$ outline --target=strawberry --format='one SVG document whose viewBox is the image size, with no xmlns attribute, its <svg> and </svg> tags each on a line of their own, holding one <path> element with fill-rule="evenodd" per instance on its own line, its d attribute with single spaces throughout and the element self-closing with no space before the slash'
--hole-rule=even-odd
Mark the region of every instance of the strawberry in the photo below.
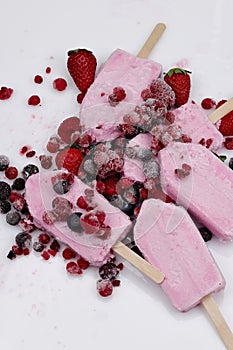
<svg viewBox="0 0 233 350">
<path fill-rule="evenodd" d="M 68 53 L 67 67 L 70 74 L 79 90 L 83 93 L 85 93 L 93 82 L 95 77 L 95 74 L 97 63 L 96 59 L 92 52 L 86 49 L 77 49 L 75 50 L 70 50 Z"/>
<path fill-rule="evenodd" d="M 65 148 L 57 153 L 55 160 L 56 164 L 58 169 L 64 168 L 68 170 L 70 172 L 76 175 L 78 174 L 78 171 L 81 164 L 84 158 L 83 154 L 77 149 L 75 148 Z"/>
<path fill-rule="evenodd" d="M 178 107 L 186 103 L 188 100 L 190 92 L 191 84 L 190 78 L 189 71 L 179 68 L 172 68 L 166 74 L 164 78 L 164 79 L 168 85 L 172 88 L 175 93 L 176 100 L 175 102 L 175 106 Z"/>
<path fill-rule="evenodd" d="M 220 122 L 219 129 L 223 136 L 233 136 L 233 111 L 232 111 L 228 113 L 223 117 L 222 118 Z"/>
</svg>

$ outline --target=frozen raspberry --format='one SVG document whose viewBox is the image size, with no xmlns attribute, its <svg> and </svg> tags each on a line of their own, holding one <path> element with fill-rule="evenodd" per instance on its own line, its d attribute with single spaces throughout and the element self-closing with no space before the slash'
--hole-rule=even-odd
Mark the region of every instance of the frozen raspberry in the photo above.
<svg viewBox="0 0 233 350">
<path fill-rule="evenodd" d="M 80 136 L 79 141 L 79 145 L 84 148 L 86 148 L 90 146 L 93 141 L 91 136 L 87 134 L 84 134 Z"/>
<path fill-rule="evenodd" d="M 114 87 L 113 90 L 113 95 L 114 93 L 117 97 L 118 102 L 122 101 L 124 98 L 125 100 L 126 94 L 125 90 L 121 87 Z"/>
<path fill-rule="evenodd" d="M 117 287 L 120 286 L 120 282 L 121 284 L 120 280 L 113 280 L 112 283 L 113 287 Z"/>
<path fill-rule="evenodd" d="M 42 168 L 45 169 L 50 169 L 52 165 L 52 156 L 42 155 L 40 155 L 39 158 L 41 165 Z"/>
<path fill-rule="evenodd" d="M 156 160 L 151 160 L 149 161 L 144 163 L 143 166 L 143 171 L 146 177 L 149 178 L 156 178 L 158 177 L 160 173 L 160 169 L 159 165 Z"/>
<path fill-rule="evenodd" d="M 65 79 L 63 78 L 56 78 L 53 82 L 53 88 L 59 91 L 62 91 L 66 89 L 67 85 L 67 83 Z"/>
<path fill-rule="evenodd" d="M 201 103 L 202 108 L 206 110 L 209 110 L 216 106 L 216 102 L 211 98 L 206 98 L 202 100 Z"/>
<path fill-rule="evenodd" d="M 86 200 L 84 196 L 80 196 L 80 198 L 79 196 L 76 203 L 79 208 L 87 210 L 87 209 L 89 206 L 89 205 Z"/>
<path fill-rule="evenodd" d="M 167 108 L 171 108 L 175 103 L 175 94 L 171 87 L 164 81 L 161 79 L 156 79 L 158 80 L 153 80 L 150 86 L 151 94 L 152 92 L 152 97 L 158 100 L 164 104 Z"/>
<path fill-rule="evenodd" d="M 118 127 L 121 132 L 123 132 L 124 135 L 126 139 L 131 139 L 137 135 L 139 132 L 140 134 L 140 130 L 135 126 L 127 124 L 119 124 L 119 126 Z"/>
<path fill-rule="evenodd" d="M 56 217 L 56 221 L 66 221 L 71 214 L 71 211 L 73 206 L 71 202 L 64 198 L 60 197 L 57 197 L 53 200 L 52 205 L 54 209 L 53 212 L 54 213 Z"/>
<path fill-rule="evenodd" d="M 144 101 L 145 101 L 150 98 L 152 98 L 152 93 L 150 89 L 148 88 L 144 89 L 141 93 L 141 96 Z"/>
<path fill-rule="evenodd" d="M 77 253 L 72 249 L 68 247 L 67 249 L 66 247 L 62 253 L 63 258 L 66 260 L 74 259 L 76 257 Z"/>
<path fill-rule="evenodd" d="M 79 133 L 81 130 L 79 117 L 73 116 L 68 118 L 67 118 L 59 125 L 58 130 L 58 134 L 62 140 L 63 141 L 68 144 L 72 141 L 71 140 L 72 134 L 78 131 Z"/>
<path fill-rule="evenodd" d="M 55 252 L 58 252 L 60 249 L 60 243 L 55 239 L 54 238 L 50 245 L 50 249 Z"/>
<path fill-rule="evenodd" d="M 45 247 L 43 243 L 39 242 L 37 242 L 37 241 L 33 243 L 33 250 L 35 250 L 37 252 L 42 252 L 43 251 Z"/>
<path fill-rule="evenodd" d="M 34 78 L 34 82 L 38 84 L 41 84 L 43 81 L 43 77 L 40 75 L 36 75 Z"/>
<path fill-rule="evenodd" d="M 99 294 L 103 297 L 106 297 L 111 295 L 113 291 L 113 286 L 111 281 L 107 280 L 98 280 L 97 283 L 97 290 Z"/>
<path fill-rule="evenodd" d="M 89 266 L 90 265 L 88 261 L 81 257 L 79 257 L 77 261 L 78 266 L 83 270 L 87 269 Z"/>
<path fill-rule="evenodd" d="M 46 233 L 41 233 L 38 238 L 39 242 L 43 244 L 47 244 L 49 243 L 51 239 L 49 235 Z"/>
<path fill-rule="evenodd" d="M 82 270 L 78 265 L 76 262 L 70 262 L 66 265 L 66 269 L 68 273 L 72 274 L 76 274 L 80 275 L 82 274 Z"/>
<path fill-rule="evenodd" d="M 40 104 L 40 97 L 37 95 L 33 95 L 29 97 L 28 101 L 28 105 L 30 105 L 35 106 Z"/>
<path fill-rule="evenodd" d="M 45 260 L 49 260 L 50 258 L 50 253 L 49 255 L 48 251 L 44 250 L 41 255 L 41 257 Z"/>
<path fill-rule="evenodd" d="M 86 234 L 94 234 L 98 232 L 100 228 L 100 223 L 96 215 L 95 216 L 95 212 L 90 212 L 90 213 L 83 215 L 80 220 L 80 223 L 82 227 Z"/>
<path fill-rule="evenodd" d="M 8 179 L 12 180 L 16 178 L 18 176 L 18 172 L 17 168 L 13 166 L 9 166 L 5 171 L 5 175 Z"/>
<path fill-rule="evenodd" d="M 19 195 L 17 199 L 12 203 L 14 208 L 19 211 L 21 211 L 24 207 L 26 203 L 26 201 L 22 195 Z"/>
<path fill-rule="evenodd" d="M 5 100 L 10 98 L 13 92 L 13 89 L 12 88 L 4 87 L 5 86 L 1 87 L 0 92 L 0 100 Z"/>
<path fill-rule="evenodd" d="M 48 212 L 44 212 L 42 216 L 42 219 L 45 224 L 52 225 L 56 220 L 56 216 L 54 212 L 52 211 L 46 211 Z"/>
<path fill-rule="evenodd" d="M 59 150 L 60 146 L 60 139 L 56 136 L 51 136 L 46 146 L 48 152 L 53 153 L 55 153 Z"/>
</svg>

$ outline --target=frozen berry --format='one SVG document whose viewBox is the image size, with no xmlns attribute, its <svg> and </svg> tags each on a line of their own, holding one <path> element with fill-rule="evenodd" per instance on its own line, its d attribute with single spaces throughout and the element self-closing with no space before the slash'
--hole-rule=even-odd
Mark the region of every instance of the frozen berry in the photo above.
<svg viewBox="0 0 233 350">
<path fill-rule="evenodd" d="M 74 259 L 76 257 L 77 253 L 72 249 L 68 247 L 67 248 L 66 247 L 62 253 L 63 258 L 66 260 Z"/>
<path fill-rule="evenodd" d="M 14 255 L 18 255 L 18 256 L 23 254 L 23 251 L 22 247 L 17 246 L 19 245 L 13 245 L 12 247 L 12 251 L 16 254 Z"/>
<path fill-rule="evenodd" d="M 56 193 L 61 195 L 67 193 L 69 191 L 70 185 L 68 181 L 66 180 L 58 180 L 53 186 L 53 188 Z"/>
<path fill-rule="evenodd" d="M 53 251 L 58 252 L 60 249 L 60 243 L 55 239 L 54 238 L 50 245 L 50 249 Z"/>
<path fill-rule="evenodd" d="M 3 171 L 7 169 L 9 165 L 9 161 L 10 162 L 8 157 L 4 155 L 0 155 L 0 171 Z"/>
<path fill-rule="evenodd" d="M 111 281 L 106 279 L 107 280 L 98 280 L 97 283 L 97 290 L 99 294 L 103 297 L 106 297 L 111 295 L 113 291 L 113 286 Z"/>
<path fill-rule="evenodd" d="M 76 212 L 72 214 L 68 217 L 67 222 L 67 224 L 70 229 L 75 232 L 81 232 L 83 231 L 82 227 L 80 223 L 80 218 L 82 214 L 78 212 Z"/>
<path fill-rule="evenodd" d="M 30 176 L 39 172 L 39 168 L 35 165 L 33 164 L 29 164 L 27 165 L 23 168 L 22 172 L 24 179 L 26 179 L 27 180 Z"/>
<path fill-rule="evenodd" d="M 39 242 L 43 244 L 47 244 L 49 243 L 51 238 L 50 237 L 47 233 L 41 233 L 38 238 Z"/>
<path fill-rule="evenodd" d="M 83 270 L 87 269 L 89 266 L 90 265 L 88 261 L 81 257 L 79 257 L 77 261 L 79 267 Z"/>
<path fill-rule="evenodd" d="M 82 270 L 80 268 L 77 264 L 78 263 L 71 261 L 73 262 L 69 262 L 66 266 L 67 273 L 68 271 L 71 274 L 76 274 L 80 275 L 82 274 Z"/>
<path fill-rule="evenodd" d="M 26 157 L 29 158 L 31 158 L 35 156 L 36 152 L 34 150 L 30 150 L 32 151 L 28 151 L 26 154 Z"/>
<path fill-rule="evenodd" d="M 53 88 L 59 91 L 62 91 L 66 89 L 67 85 L 67 83 L 65 79 L 61 78 L 56 78 L 53 82 Z"/>
<path fill-rule="evenodd" d="M 111 280 L 115 279 L 119 272 L 116 265 L 114 263 L 108 262 L 106 264 L 102 265 L 99 269 L 99 274 L 102 279 L 107 279 Z"/>
<path fill-rule="evenodd" d="M 40 242 L 35 241 L 33 244 L 33 249 L 37 252 L 42 252 L 44 249 L 44 244 Z"/>
<path fill-rule="evenodd" d="M 5 200 L 3 201 L 1 201 L 0 204 L 0 212 L 4 214 L 8 213 L 11 209 L 11 203 L 9 201 Z"/>
<path fill-rule="evenodd" d="M 55 153 L 59 150 L 60 146 L 60 139 L 56 136 L 51 136 L 46 146 L 48 152 L 53 153 Z"/>
<path fill-rule="evenodd" d="M 212 237 L 212 233 L 208 228 L 204 227 L 200 227 L 202 228 L 199 228 L 199 233 L 200 231 L 201 235 L 205 242 L 209 241 L 209 239 L 210 241 Z"/>
<path fill-rule="evenodd" d="M 38 84 L 41 84 L 43 81 L 43 77 L 40 75 L 36 75 L 34 78 L 34 82 Z"/>
<path fill-rule="evenodd" d="M 12 185 L 12 189 L 19 191 L 23 190 L 25 187 L 25 179 L 21 178 L 16 178 L 13 183 Z"/>
<path fill-rule="evenodd" d="M 4 182 L 5 181 L 0 181 L 0 200 L 5 200 L 9 197 L 11 193 L 11 189 L 8 183 Z"/>
<path fill-rule="evenodd" d="M 17 234 L 15 238 L 16 244 L 20 247 L 24 248 L 28 248 L 30 246 L 31 242 L 31 238 L 32 238 L 30 234 L 26 232 L 21 232 Z"/>
<path fill-rule="evenodd" d="M 50 258 L 50 253 L 49 255 L 48 251 L 44 250 L 41 255 L 41 257 L 45 260 L 49 260 Z"/>
<path fill-rule="evenodd" d="M 56 220 L 56 213 L 55 215 L 54 211 L 50 210 L 51 211 L 45 211 L 42 216 L 42 219 L 44 223 L 48 225 L 52 225 Z"/>
<path fill-rule="evenodd" d="M 40 97 L 37 95 L 33 95 L 29 97 L 28 100 L 28 105 L 36 106 L 37 105 L 40 103 Z"/>
<path fill-rule="evenodd" d="M 16 167 L 10 166 L 5 170 L 5 176 L 9 179 L 11 180 L 15 179 L 18 175 L 18 171 Z"/>
<path fill-rule="evenodd" d="M 210 110 L 211 109 L 215 106 L 216 106 L 216 102 L 211 98 L 206 98 L 202 100 L 201 103 L 202 108 L 206 110 Z"/>
<path fill-rule="evenodd" d="M 39 159 L 41 163 L 41 167 L 44 169 L 50 169 L 52 165 L 52 156 L 41 155 L 40 157 L 39 155 Z"/>
</svg>

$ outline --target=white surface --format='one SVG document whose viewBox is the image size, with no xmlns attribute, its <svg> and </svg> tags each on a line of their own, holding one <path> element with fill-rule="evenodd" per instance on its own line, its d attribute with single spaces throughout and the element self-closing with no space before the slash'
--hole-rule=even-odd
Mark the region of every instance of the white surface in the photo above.
<svg viewBox="0 0 233 350">
<path fill-rule="evenodd" d="M 12 163 L 21 167 L 29 161 L 24 157 L 19 156 L 19 148 L 29 143 L 40 155 L 48 137 L 52 134 L 60 120 L 78 111 L 76 100 L 77 91 L 66 70 L 66 53 L 70 48 L 83 47 L 93 50 L 100 65 L 116 47 L 120 47 L 136 55 L 156 22 L 166 22 L 167 29 L 163 37 L 151 54 L 151 58 L 161 62 L 165 71 L 176 63 L 184 60 L 192 73 L 192 98 L 199 102 L 202 98 L 212 96 L 218 100 L 232 96 L 233 69 L 232 20 L 233 3 L 229 0 L 203 1 L 143 0 L 68 1 L 62 2 L 53 0 L 36 2 L 24 0 L 11 2 L 1 1 L 0 21 L 1 25 L 0 85 L 14 87 L 14 93 L 9 101 L 0 101 L 0 131 L 1 153 L 10 155 Z M 92 349 L 104 350 L 111 349 L 172 349 L 187 350 L 206 349 L 223 350 L 224 346 L 201 306 L 183 314 L 174 309 L 158 287 L 128 264 L 121 274 L 122 287 L 115 289 L 112 297 L 105 299 L 98 296 L 95 289 L 95 283 L 98 277 L 97 270 L 89 269 L 82 277 L 72 278 L 66 275 L 63 259 L 58 257 L 47 262 L 43 261 L 33 253 L 29 256 L 11 261 L 5 258 L 18 230 L 9 227 L 0 216 L 0 330 L 1 348 L 6 350 L 53 349 L 59 350 Z M 233 313 L 232 309 L 233 295 L 233 244 L 221 244 L 216 238 L 208 244 L 226 279 L 227 286 L 224 292 L 215 297 L 229 325 L 233 328 Z M 67 90 L 59 93 L 52 88 L 53 79 L 60 76 L 66 77 L 69 85 Z M 32 93 L 38 93 L 42 100 L 42 107 L 28 107 L 27 100 Z M 43 74 L 45 83 L 38 85 L 33 83 L 34 74 Z M 47 66 L 53 67 L 50 75 L 44 73 Z"/>
</svg>

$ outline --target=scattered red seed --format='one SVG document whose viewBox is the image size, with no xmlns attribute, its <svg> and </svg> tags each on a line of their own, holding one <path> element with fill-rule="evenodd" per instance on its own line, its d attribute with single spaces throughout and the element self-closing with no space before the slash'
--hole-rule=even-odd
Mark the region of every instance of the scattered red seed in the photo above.
<svg viewBox="0 0 233 350">
<path fill-rule="evenodd" d="M 50 237 L 47 233 L 41 233 L 38 238 L 39 242 L 44 244 L 48 244 L 49 243 L 51 238 Z"/>
<path fill-rule="evenodd" d="M 113 291 L 113 286 L 111 281 L 106 279 L 104 280 L 98 280 L 97 283 L 97 290 L 99 294 L 103 297 L 106 297 L 111 295 Z"/>
<path fill-rule="evenodd" d="M 18 175 L 18 171 L 16 167 L 10 166 L 5 170 L 5 176 L 9 179 L 11 180 L 16 178 Z"/>
<path fill-rule="evenodd" d="M 41 162 L 41 167 L 44 169 L 50 169 L 52 165 L 52 156 L 41 155 L 40 157 L 39 155 L 40 164 Z"/>
<path fill-rule="evenodd" d="M 201 105 L 203 109 L 208 110 L 212 109 L 215 105 L 216 107 L 216 102 L 211 98 L 206 98 L 202 100 Z"/>
<path fill-rule="evenodd" d="M 87 269 L 89 266 L 90 265 L 88 261 L 81 257 L 79 257 L 77 261 L 79 267 L 83 270 Z"/>
<path fill-rule="evenodd" d="M 121 282 L 120 280 L 113 280 L 112 283 L 113 287 L 117 287 L 120 286 Z"/>
<path fill-rule="evenodd" d="M 55 153 L 59 150 L 60 146 L 60 141 L 59 137 L 55 136 L 51 136 L 46 146 L 47 150 L 51 153 Z"/>
<path fill-rule="evenodd" d="M 32 105 L 35 106 L 39 104 L 40 102 L 40 97 L 37 95 L 33 95 L 29 97 L 28 101 L 28 105 Z"/>
<path fill-rule="evenodd" d="M 27 152 L 26 155 L 27 158 L 33 158 L 31 157 L 35 156 L 36 152 L 32 150 L 32 151 Z"/>
<path fill-rule="evenodd" d="M 0 93 L 0 100 L 5 100 L 10 98 L 13 92 L 13 89 L 12 88 L 8 88 L 3 86 L 2 88 L 1 86 Z"/>
<path fill-rule="evenodd" d="M 22 229 L 25 232 L 30 233 L 34 231 L 35 231 L 36 228 L 34 224 L 29 222 L 24 219 L 21 219 L 19 223 L 19 225 Z"/>
<path fill-rule="evenodd" d="M 68 271 L 71 274 L 78 274 L 78 275 L 82 274 L 82 271 L 79 266 L 78 266 L 76 262 L 69 262 L 66 266 L 67 273 Z"/>
<path fill-rule="evenodd" d="M 50 258 L 50 253 L 49 255 L 48 251 L 45 250 L 41 253 L 41 257 L 45 260 L 49 260 Z"/>
<path fill-rule="evenodd" d="M 34 78 L 34 82 L 38 84 L 41 84 L 43 81 L 43 77 L 40 75 L 36 75 Z"/>
<path fill-rule="evenodd" d="M 53 88 L 59 91 L 62 91 L 66 89 L 67 85 L 67 83 L 65 79 L 61 78 L 58 78 L 54 80 L 53 83 Z"/>
<path fill-rule="evenodd" d="M 48 75 L 51 71 L 51 67 L 47 67 L 45 71 Z"/>
<path fill-rule="evenodd" d="M 74 250 L 68 247 L 69 248 L 65 248 L 62 254 L 62 255 L 65 260 L 69 260 L 75 258 L 77 254 Z"/>
</svg>

